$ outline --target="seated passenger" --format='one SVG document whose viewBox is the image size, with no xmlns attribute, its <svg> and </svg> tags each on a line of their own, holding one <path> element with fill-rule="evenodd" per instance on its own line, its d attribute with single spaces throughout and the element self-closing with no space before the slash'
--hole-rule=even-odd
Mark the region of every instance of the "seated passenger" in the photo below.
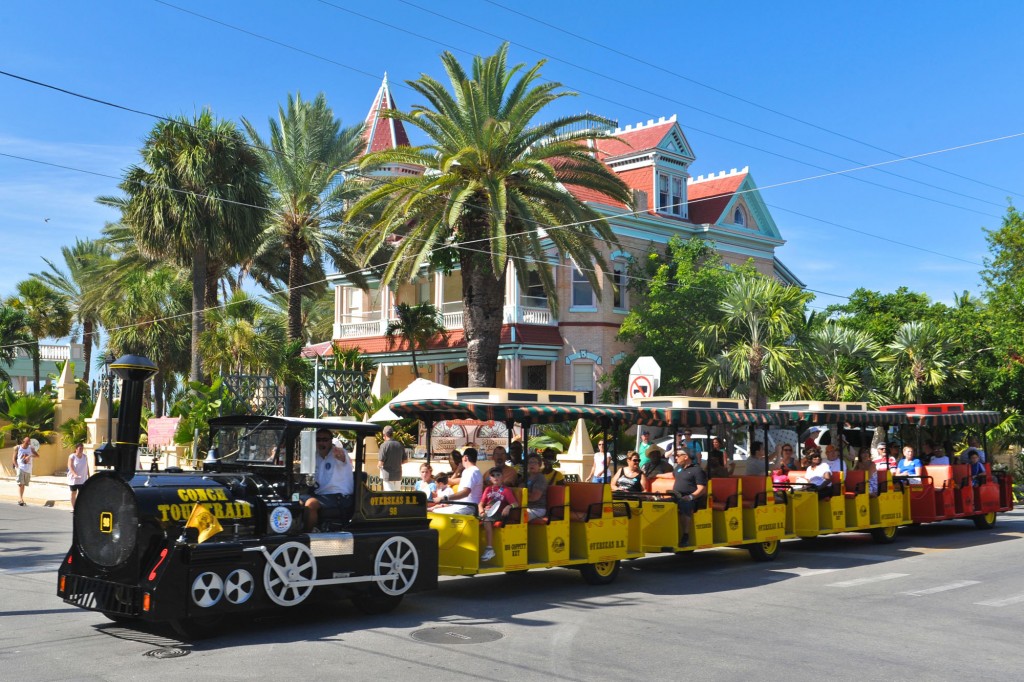
<svg viewBox="0 0 1024 682">
<path fill-rule="evenodd" d="M 442 503 L 450 499 L 455 492 L 449 485 L 449 475 L 446 473 L 441 473 L 434 479 L 435 491 L 431 499 L 428 503 L 428 508 L 432 508 L 437 503 Z"/>
<path fill-rule="evenodd" d="M 708 464 L 708 470 L 707 472 L 708 478 L 728 477 L 732 475 L 734 470 L 734 463 L 730 463 L 728 467 L 724 465 L 724 455 L 721 451 L 713 450 L 709 453 Z"/>
<path fill-rule="evenodd" d="M 544 449 L 542 453 L 543 461 L 543 473 L 547 481 L 548 485 L 565 485 L 565 478 L 563 474 L 554 467 L 557 462 L 557 453 L 554 449 L 549 447 Z"/>
<path fill-rule="evenodd" d="M 611 485 L 613 491 L 624 492 L 642 492 L 647 489 L 647 478 L 639 467 L 640 457 L 636 451 L 630 451 L 627 455 L 625 466 L 619 469 L 612 478 Z"/>
<path fill-rule="evenodd" d="M 354 475 L 351 461 L 338 439 L 334 439 L 331 431 L 327 429 L 319 429 L 316 434 L 316 466 L 314 480 L 314 494 L 304 501 L 305 531 L 310 532 L 315 529 L 321 512 L 339 517 L 343 521 L 350 519 L 354 509 Z"/>
<path fill-rule="evenodd" d="M 986 470 L 984 464 L 981 460 L 979 451 L 973 448 L 967 450 L 968 463 L 970 467 L 970 471 L 973 486 L 979 486 L 981 483 L 981 478 L 986 476 Z"/>
<path fill-rule="evenodd" d="M 800 468 L 798 461 L 795 455 L 793 446 L 787 443 L 780 443 L 776 448 L 776 450 L 772 458 L 771 469 L 776 470 L 782 468 L 789 470 Z"/>
<path fill-rule="evenodd" d="M 942 447 L 938 447 L 933 451 L 933 455 L 928 465 L 934 465 L 938 466 L 943 465 L 951 465 L 950 458 L 946 455 L 946 451 Z"/>
<path fill-rule="evenodd" d="M 494 462 L 494 466 L 502 471 L 502 480 L 506 486 L 515 487 L 518 483 L 519 476 L 515 469 L 507 464 L 506 457 L 506 450 L 501 446 L 496 446 L 492 452 L 492 458 Z"/>
<path fill-rule="evenodd" d="M 515 470 L 519 480 L 525 480 L 526 476 L 526 464 L 523 457 L 523 445 L 521 441 L 516 440 L 511 443 L 509 448 L 507 464 Z"/>
<path fill-rule="evenodd" d="M 876 470 L 883 471 L 889 469 L 896 469 L 897 465 L 897 461 L 889 451 L 889 445 L 884 441 L 880 441 L 876 447 L 877 454 L 871 459 L 876 465 Z"/>
<path fill-rule="evenodd" d="M 462 454 L 462 462 L 463 470 L 459 490 L 449 497 L 446 502 L 438 504 L 431 510 L 436 513 L 474 515 L 480 502 L 483 485 L 482 476 L 476 464 L 478 454 L 475 448 L 467 447 Z"/>
<path fill-rule="evenodd" d="M 964 458 L 965 462 L 969 462 L 969 458 L 970 450 L 974 450 L 978 453 L 980 461 L 983 465 L 986 461 L 986 453 L 982 448 L 980 439 L 976 436 L 970 436 L 968 439 L 968 448 L 960 455 Z"/>
<path fill-rule="evenodd" d="M 542 472 L 542 459 L 539 455 L 533 454 L 527 458 L 526 467 L 526 486 L 528 494 L 527 509 L 528 521 L 541 518 L 546 514 L 547 490 L 547 481 Z"/>
<path fill-rule="evenodd" d="M 896 475 L 905 478 L 908 483 L 917 484 L 921 482 L 922 468 L 920 460 L 916 458 L 914 448 L 908 445 L 903 448 L 903 459 L 898 463 Z"/>
<path fill-rule="evenodd" d="M 645 477 L 649 480 L 661 473 L 672 472 L 672 466 L 663 459 L 663 451 L 657 445 L 653 445 L 647 450 L 648 460 L 646 464 L 641 464 L 641 469 Z"/>
<path fill-rule="evenodd" d="M 462 463 L 462 454 L 456 449 L 451 452 L 449 456 L 449 462 L 451 469 L 449 475 L 449 483 L 452 485 L 459 485 L 464 467 Z"/>
<path fill-rule="evenodd" d="M 876 497 L 878 494 L 878 472 L 877 467 L 871 457 L 869 448 L 864 447 L 859 450 L 855 466 L 859 470 L 865 471 L 868 484 L 868 492 L 871 497 Z"/>
<path fill-rule="evenodd" d="M 683 546 L 687 544 L 689 539 L 689 531 L 693 514 L 699 503 L 706 493 L 707 485 L 707 478 L 705 474 L 692 458 L 689 452 L 682 446 L 675 451 L 675 467 L 671 473 L 658 474 L 657 478 L 674 478 L 673 493 L 677 503 L 679 539 L 678 546 Z"/>
<path fill-rule="evenodd" d="M 805 472 L 803 479 L 797 481 L 809 484 L 817 488 L 824 488 L 831 480 L 831 471 L 828 465 L 822 462 L 822 454 L 816 449 L 810 452 L 809 459 L 809 464 Z"/>
<path fill-rule="evenodd" d="M 415 483 L 415 491 L 423 492 L 426 496 L 428 503 L 432 501 L 436 490 L 436 484 L 433 478 L 431 465 L 428 463 L 424 463 L 419 466 L 420 479 Z"/>
<path fill-rule="evenodd" d="M 764 444 L 759 441 L 754 441 L 749 458 L 747 459 L 745 467 L 745 475 L 752 476 L 766 476 L 768 471 L 765 456 Z"/>
<path fill-rule="evenodd" d="M 488 473 L 489 486 L 483 490 L 478 507 L 479 514 L 485 531 L 486 539 L 486 546 L 481 556 L 481 561 L 487 562 L 493 559 L 495 555 L 493 548 L 493 524 L 498 521 L 505 521 L 509 519 L 512 511 L 518 507 L 518 501 L 513 490 L 504 484 L 502 470 L 495 466 Z"/>
<path fill-rule="evenodd" d="M 840 458 L 839 452 L 836 446 L 832 444 L 828 444 L 825 449 L 825 463 L 828 465 L 831 472 L 838 472 L 843 470 L 843 463 Z"/>
</svg>

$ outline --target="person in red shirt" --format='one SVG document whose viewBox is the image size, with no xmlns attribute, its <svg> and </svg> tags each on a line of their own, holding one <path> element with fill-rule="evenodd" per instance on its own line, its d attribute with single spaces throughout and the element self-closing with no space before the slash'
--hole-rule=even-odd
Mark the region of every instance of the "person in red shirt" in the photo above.
<svg viewBox="0 0 1024 682">
<path fill-rule="evenodd" d="M 511 510 L 518 508 L 518 501 L 513 490 L 503 483 L 502 469 L 495 467 L 488 472 L 488 478 L 490 485 L 484 489 L 479 505 L 479 512 L 485 531 L 487 544 L 480 560 L 486 562 L 492 560 L 495 555 L 493 548 L 493 526 L 496 521 L 504 521 L 509 518 Z"/>
</svg>

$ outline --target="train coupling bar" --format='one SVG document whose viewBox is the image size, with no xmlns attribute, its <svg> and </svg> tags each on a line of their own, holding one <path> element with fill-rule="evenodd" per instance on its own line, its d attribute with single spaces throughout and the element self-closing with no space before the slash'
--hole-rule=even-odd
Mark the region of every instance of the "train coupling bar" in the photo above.
<svg viewBox="0 0 1024 682">
<path fill-rule="evenodd" d="M 321 579 L 309 580 L 299 578 L 300 573 L 308 566 L 308 562 L 315 562 L 312 554 L 305 545 L 293 543 L 305 551 L 305 556 L 293 560 L 289 560 L 278 555 L 277 550 L 272 554 L 264 545 L 244 549 L 245 552 L 259 552 L 263 554 L 268 564 L 288 587 L 309 587 L 374 582 L 383 582 L 395 579 L 399 574 L 395 568 L 387 574 L 357 576 L 335 573 L 334 577 Z"/>
</svg>

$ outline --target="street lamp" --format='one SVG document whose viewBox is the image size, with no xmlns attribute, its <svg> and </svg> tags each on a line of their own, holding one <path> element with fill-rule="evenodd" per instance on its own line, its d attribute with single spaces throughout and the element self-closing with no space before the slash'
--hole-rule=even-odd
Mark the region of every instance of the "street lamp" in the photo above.
<svg viewBox="0 0 1024 682">
<path fill-rule="evenodd" d="M 104 379 L 108 404 L 107 431 L 107 441 L 97 449 L 94 454 L 96 464 L 102 466 L 116 466 L 117 449 L 112 440 L 113 436 L 112 429 L 113 395 L 113 377 L 110 367 L 116 359 L 111 351 L 104 359 Z"/>
</svg>

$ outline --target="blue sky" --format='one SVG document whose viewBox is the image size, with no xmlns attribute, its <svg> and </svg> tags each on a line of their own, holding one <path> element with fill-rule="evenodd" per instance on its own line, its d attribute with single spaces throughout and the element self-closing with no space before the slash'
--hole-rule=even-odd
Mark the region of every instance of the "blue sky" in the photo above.
<svg viewBox="0 0 1024 682">
<path fill-rule="evenodd" d="M 512 59 L 532 63 L 548 53 L 543 75 L 581 93 L 551 113 L 591 110 L 626 124 L 676 114 L 697 156 L 693 176 L 747 165 L 761 188 L 891 159 L 895 155 L 919 154 L 1024 132 L 1018 32 L 1024 21 L 1023 3 L 759 2 L 712 3 L 496 2 L 615 50 L 617 54 L 482 0 L 431 2 L 420 0 L 251 2 L 174 0 L 174 5 L 268 38 L 277 44 L 219 25 L 153 0 L 19 3 L 6 8 L 0 28 L 0 69 L 158 115 L 190 114 L 207 105 L 223 118 L 245 117 L 263 127 L 289 92 L 323 93 L 346 125 L 361 122 L 386 69 L 400 108 L 418 101 L 401 83 L 425 72 L 441 78 L 439 52 L 450 48 L 461 58 L 494 51 L 501 38 L 512 41 Z M 767 188 L 762 193 L 787 243 L 777 254 L 811 289 L 843 296 L 862 286 L 886 292 L 905 286 L 945 302 L 962 290 L 978 291 L 980 263 L 988 253 L 982 227 L 997 228 L 1009 198 L 1021 203 L 1023 136 L 920 159 L 863 171 Z M 0 152 L 118 177 L 137 157 L 137 149 L 155 121 L 0 76 Z M 0 272 L 0 296 L 78 237 L 95 237 L 114 213 L 92 202 L 96 195 L 116 193 L 116 180 L 0 157 L 0 228 L 6 265 Z M 815 307 L 845 300 L 819 293 Z M 458 25 L 430 11 L 458 18 Z"/>
</svg>

